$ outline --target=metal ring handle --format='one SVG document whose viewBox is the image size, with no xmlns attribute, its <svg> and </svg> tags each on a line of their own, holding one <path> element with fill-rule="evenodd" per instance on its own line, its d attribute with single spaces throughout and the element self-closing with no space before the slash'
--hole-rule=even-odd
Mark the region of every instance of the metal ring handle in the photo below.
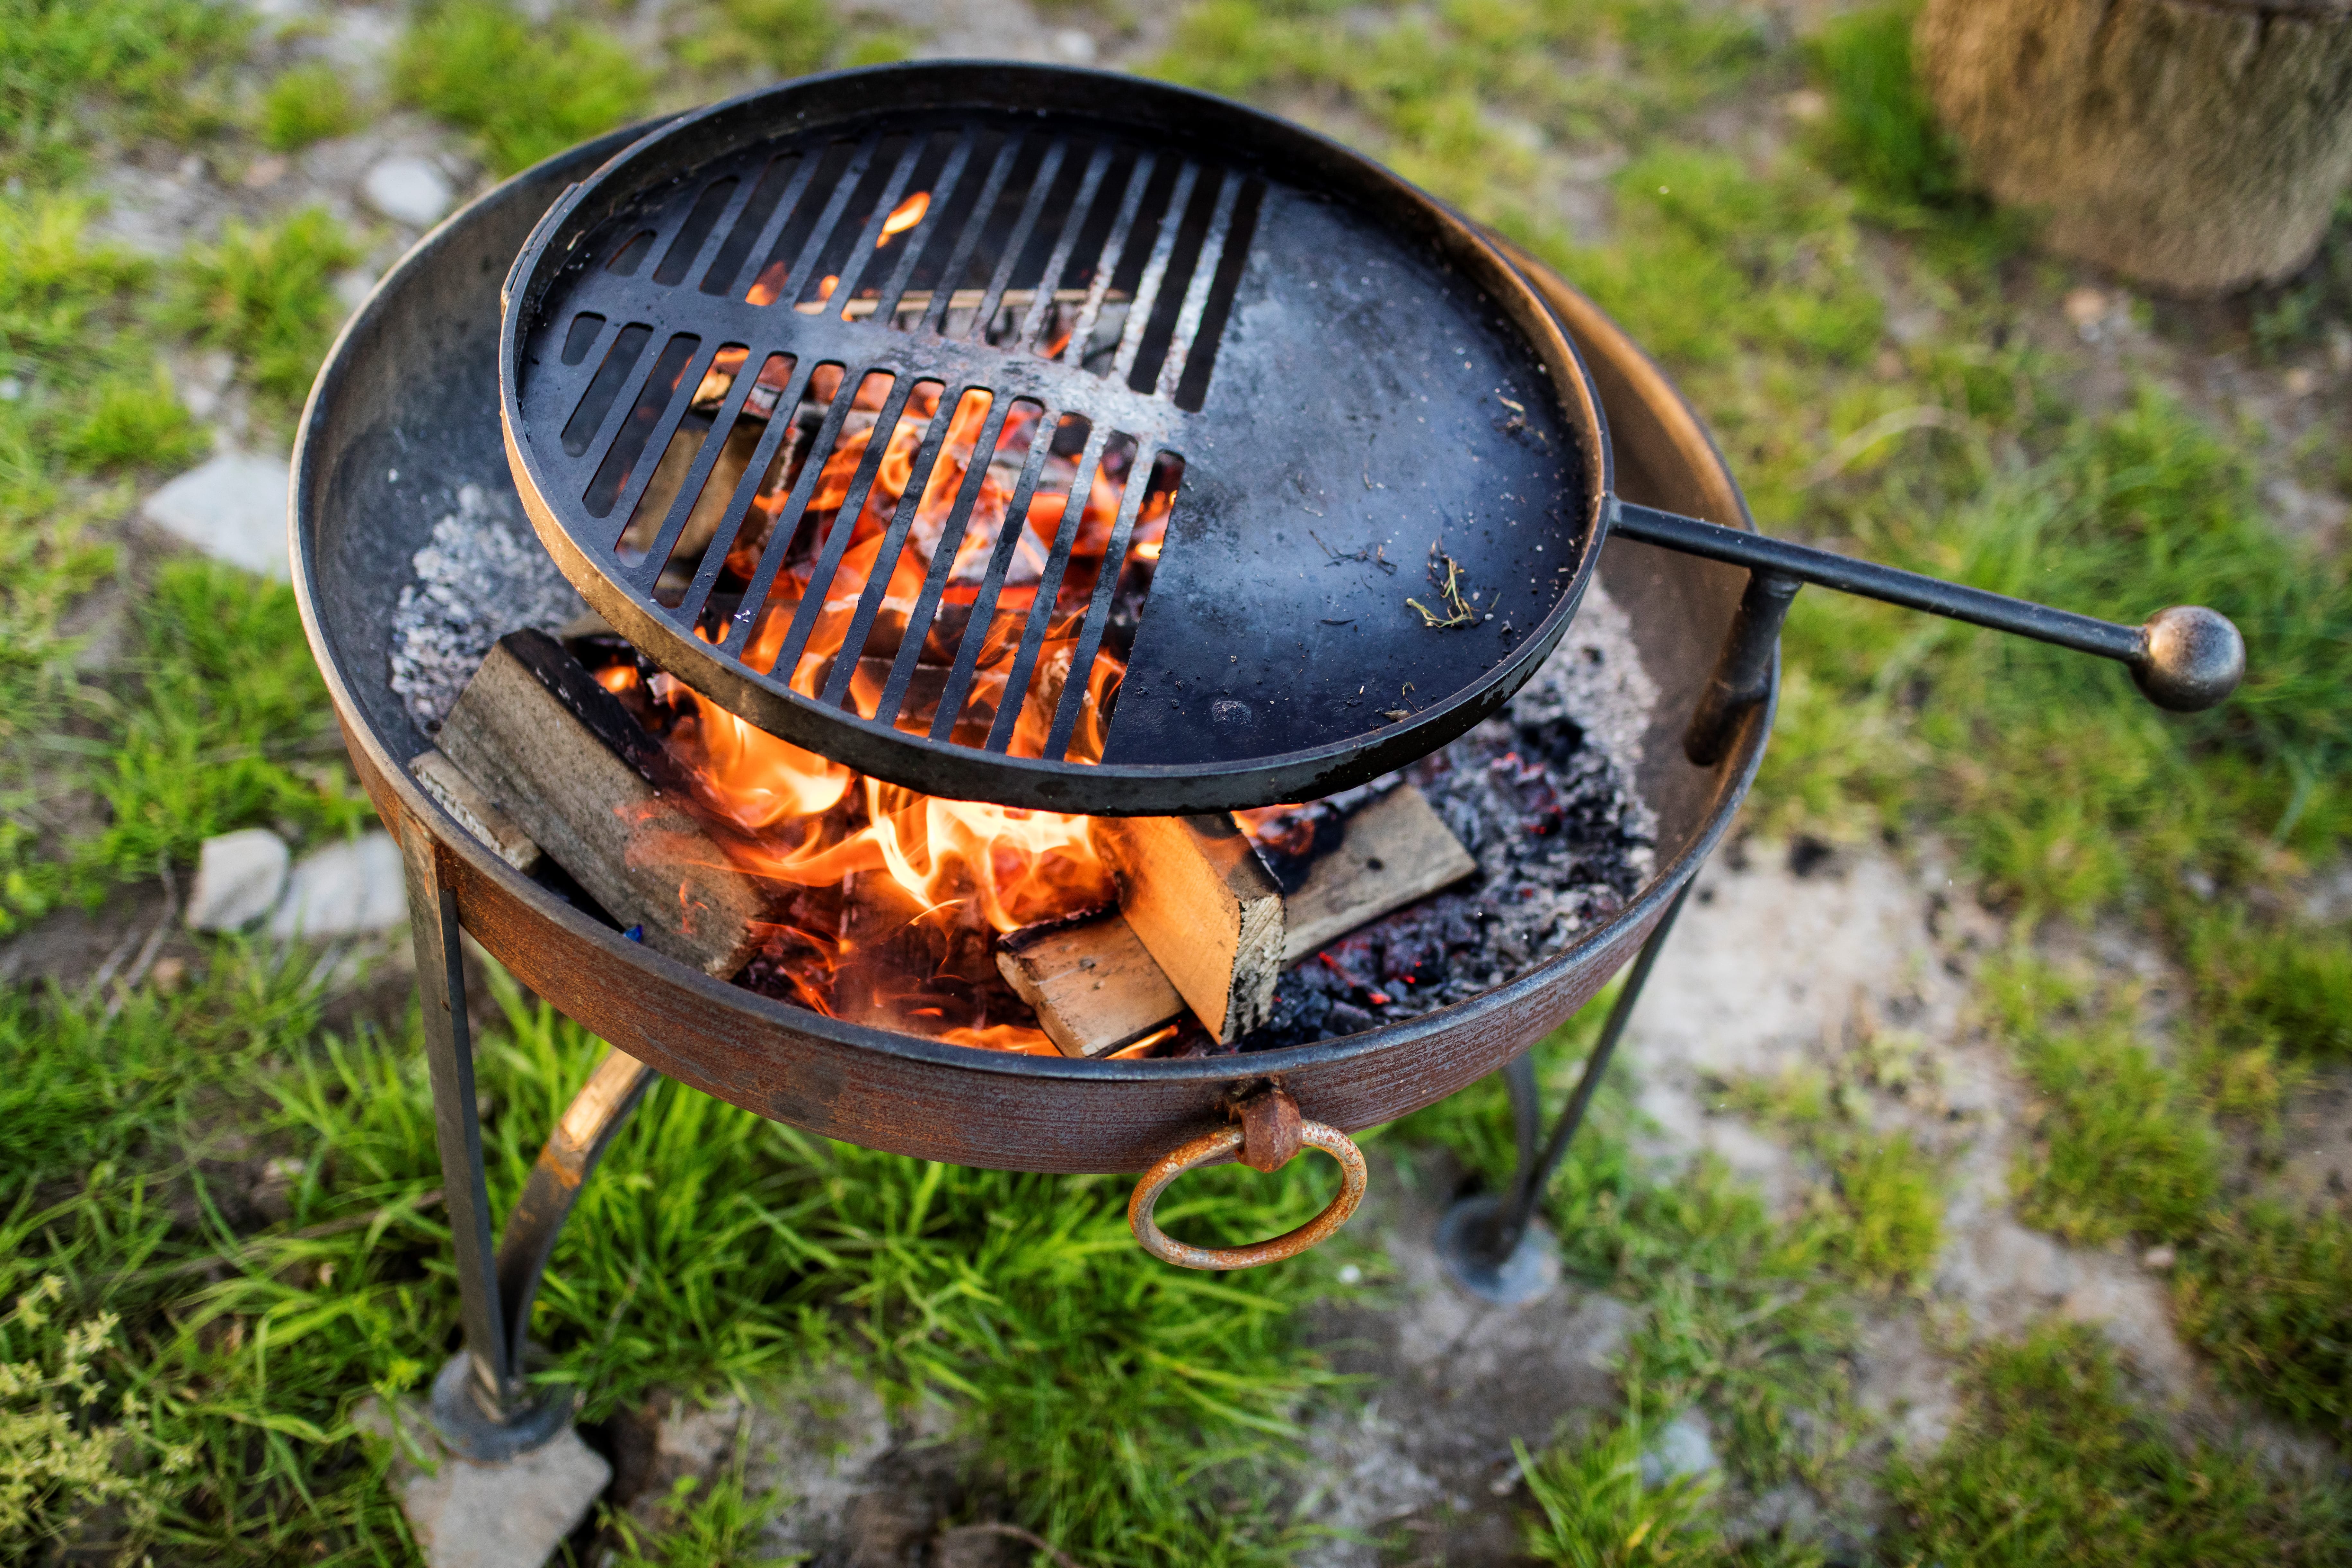
<svg viewBox="0 0 2352 1568">
<path fill-rule="evenodd" d="M 1228 1270 L 1252 1268 L 1293 1258 L 1322 1242 L 1347 1222 L 1360 1203 L 1367 1185 L 1367 1166 L 1360 1149 L 1345 1132 L 1320 1122 L 1297 1122 L 1297 1142 L 1330 1153 L 1341 1167 L 1343 1184 L 1340 1193 L 1314 1218 L 1280 1237 L 1244 1247 L 1226 1248 L 1195 1247 L 1169 1237 L 1156 1224 L 1152 1214 L 1158 1199 L 1171 1184 L 1186 1172 L 1234 1159 L 1242 1149 L 1245 1134 L 1242 1127 L 1224 1128 L 1188 1142 L 1161 1158 L 1141 1176 L 1129 1203 L 1129 1226 L 1141 1247 L 1164 1262 L 1189 1268 Z"/>
</svg>

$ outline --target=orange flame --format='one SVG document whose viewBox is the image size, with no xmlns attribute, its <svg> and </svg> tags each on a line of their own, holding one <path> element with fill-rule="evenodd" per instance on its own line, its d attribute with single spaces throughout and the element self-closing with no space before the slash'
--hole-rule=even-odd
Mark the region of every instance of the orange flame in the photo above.
<svg viewBox="0 0 2352 1568">
<path fill-rule="evenodd" d="M 1114 901 L 1114 874 L 1094 847 L 1088 818 L 932 797 L 877 780 L 759 730 L 665 674 L 645 680 L 625 662 L 598 671 L 598 679 L 660 731 L 691 782 L 692 805 L 732 862 L 775 890 L 775 915 L 746 981 L 798 1004 L 840 1016 L 987 1048 L 1052 1054 L 1052 1044 L 993 969 L 996 935 Z M 772 668 L 805 601 L 817 597 L 806 641 L 787 679 L 813 697 L 849 652 L 848 703 L 871 720 L 905 639 L 922 640 L 899 727 L 928 732 L 940 695 L 940 677 L 965 637 L 980 638 L 971 690 L 954 738 L 981 741 L 1002 705 L 1047 559 L 1069 510 L 1076 459 L 1053 456 L 1024 517 L 1009 517 L 1015 477 L 1038 436 L 1043 409 L 1024 400 L 1006 409 L 992 446 L 981 445 L 993 410 L 988 394 L 971 392 L 946 409 L 939 383 L 918 383 L 892 427 L 878 425 L 893 387 L 886 373 L 847 387 L 837 365 L 812 372 L 803 410 L 850 400 L 838 437 L 823 458 L 798 529 L 743 655 L 755 668 Z M 1079 682 L 1071 760 L 1097 758 L 1124 665 L 1107 648 L 1084 670 L 1074 668 L 1078 637 L 1107 561 L 1133 447 L 1093 471 L 1008 750 L 1014 756 L 1040 756 L 1067 685 Z M 796 438 L 761 487 L 740 534 L 724 545 L 727 580 L 745 582 L 767 550 L 808 455 Z M 1121 581 L 1156 560 L 1173 493 L 1154 484 L 1133 527 Z M 881 546 L 910 487 L 918 451 L 936 429 L 940 450 L 919 491 L 897 561 L 881 562 Z M 1019 531 L 992 614 L 973 616 L 989 563 L 1006 528 Z M 950 551 L 940 609 L 927 628 L 908 624 L 940 551 Z M 853 515 L 846 507 L 855 477 L 877 439 L 885 443 L 869 495 Z M 863 648 L 845 649 L 851 625 L 875 578 L 882 584 Z M 958 539 L 945 531 L 977 464 L 976 500 Z M 828 580 L 814 577 L 836 529 L 850 530 Z M 923 195 L 890 215 L 901 231 L 920 220 Z M 685 852 L 646 846 L 646 858 Z"/>
<path fill-rule="evenodd" d="M 913 227 L 920 222 L 927 212 L 930 198 L 929 191 L 921 191 L 908 196 L 891 211 L 885 220 L 877 247 L 886 245 L 891 237 Z"/>
</svg>

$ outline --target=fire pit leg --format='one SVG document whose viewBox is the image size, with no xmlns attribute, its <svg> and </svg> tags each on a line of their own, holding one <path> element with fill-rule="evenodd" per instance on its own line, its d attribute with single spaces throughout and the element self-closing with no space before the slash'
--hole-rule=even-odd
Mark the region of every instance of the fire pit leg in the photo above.
<svg viewBox="0 0 2352 1568">
<path fill-rule="evenodd" d="M 404 853 L 445 1197 L 457 1258 L 465 1348 L 436 1375 L 430 1405 L 435 1426 L 450 1451 L 480 1463 L 502 1460 L 538 1447 L 569 1428 L 572 1406 L 568 1393 L 534 1393 L 524 1376 L 525 1330 L 541 1275 L 579 1188 L 653 1078 L 652 1070 L 619 1051 L 608 1051 L 559 1123 L 543 1149 L 507 1230 L 505 1245 L 494 1250 L 467 1021 L 456 895 L 443 873 L 437 843 L 420 824 L 404 835 Z"/>
<path fill-rule="evenodd" d="M 1544 1194 L 1587 1110 L 1690 889 L 1687 882 L 1671 902 L 1637 956 L 1569 1101 L 1541 1151 L 1536 1149 L 1537 1087 L 1533 1066 L 1524 1053 L 1504 1069 L 1518 1131 L 1519 1163 L 1507 1192 L 1477 1194 L 1456 1202 L 1441 1218 L 1436 1241 L 1437 1252 L 1455 1281 L 1470 1293 L 1498 1304 L 1517 1304 L 1546 1296 L 1558 1283 L 1559 1269 L 1552 1237 L 1535 1215 Z"/>
<path fill-rule="evenodd" d="M 1786 573 L 1759 570 L 1751 574 L 1708 684 L 1701 696 L 1685 733 L 1685 755 L 1696 766 L 1712 767 L 1729 752 L 1742 721 L 1769 691 L 1772 674 L 1772 658 L 1786 615 L 1803 581 Z"/>
</svg>

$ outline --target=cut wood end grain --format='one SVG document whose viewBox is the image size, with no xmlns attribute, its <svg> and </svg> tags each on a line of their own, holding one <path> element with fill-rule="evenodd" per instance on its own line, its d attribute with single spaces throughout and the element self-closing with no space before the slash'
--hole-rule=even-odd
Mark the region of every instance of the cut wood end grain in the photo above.
<svg viewBox="0 0 2352 1568">
<path fill-rule="evenodd" d="M 429 749 L 410 761 L 409 770 L 422 788 L 463 826 L 516 870 L 529 874 L 543 858 L 540 845 L 499 808 L 441 751 Z"/>
<path fill-rule="evenodd" d="M 1284 919 L 1281 890 L 1229 815 L 1217 816 L 1099 818 L 1094 824 L 1095 844 L 1119 873 L 1121 911 L 1135 934 L 1205 1027 L 1222 1042 L 1233 1042 L 1266 1020 L 1282 965 Z"/>
<path fill-rule="evenodd" d="M 1118 910 L 1107 909 L 1071 920 L 1017 930 L 998 942 L 996 963 L 1006 982 L 1035 1010 L 1041 1027 L 1066 1057 L 1097 1057 L 1131 1044 L 1182 1016 L 1185 1003 Z"/>
</svg>

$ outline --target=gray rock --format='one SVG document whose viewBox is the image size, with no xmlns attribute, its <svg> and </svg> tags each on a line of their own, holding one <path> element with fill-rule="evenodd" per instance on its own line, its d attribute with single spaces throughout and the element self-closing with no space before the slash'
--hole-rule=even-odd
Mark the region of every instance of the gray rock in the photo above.
<svg viewBox="0 0 2352 1568">
<path fill-rule="evenodd" d="M 141 513 L 148 522 L 214 557 L 259 574 L 283 579 L 289 575 L 288 512 L 291 472 L 286 459 L 226 451 L 170 482 L 146 500 Z"/>
<path fill-rule="evenodd" d="M 794 1506 L 769 1521 L 761 1531 L 761 1549 L 767 1553 L 830 1556 L 854 1530 L 859 1503 L 872 1500 L 883 1484 L 873 1468 L 897 1446 L 893 1429 L 877 1391 L 845 1368 L 831 1368 L 814 1373 L 804 1382 L 770 1392 L 754 1405 L 751 1447 L 756 1460 L 747 1468 L 746 1490 L 755 1494 L 777 1488 L 796 1500 Z"/>
<path fill-rule="evenodd" d="M 400 925 L 407 920 L 404 868 L 399 847 L 388 835 L 380 831 L 314 850 L 297 862 L 269 921 L 268 933 L 281 941 L 299 937 L 319 939 L 377 931 Z"/>
<path fill-rule="evenodd" d="M 418 1400 L 403 1400 L 393 1413 L 371 1397 L 354 1412 L 353 1426 L 394 1446 L 391 1486 L 429 1568 L 540 1568 L 580 1522 L 611 1479 L 611 1467 L 570 1428 L 541 1447 L 500 1464 L 476 1464 L 456 1458 L 442 1448 Z"/>
<path fill-rule="evenodd" d="M 362 183 L 361 195 L 369 206 L 385 217 L 418 229 L 429 226 L 451 210 L 456 194 L 446 175 L 434 163 L 417 156 L 397 155 L 383 160 L 370 169 Z"/>
<path fill-rule="evenodd" d="M 377 274 L 363 268 L 351 268 L 336 274 L 331 285 L 338 301 L 347 312 L 355 311 L 365 300 L 377 281 Z"/>
<path fill-rule="evenodd" d="M 288 878 L 290 852 L 284 841 L 268 829 L 252 828 L 214 837 L 202 843 L 195 879 L 189 896 L 184 919 L 190 929 L 220 932 L 240 929 L 268 912 L 277 903 Z"/>
<path fill-rule="evenodd" d="M 1720 1468 L 1720 1463 L 1702 1418 L 1692 1413 L 1685 1413 L 1662 1429 L 1641 1458 L 1643 1487 L 1652 1489 L 1675 1479 L 1707 1476 Z"/>
</svg>

